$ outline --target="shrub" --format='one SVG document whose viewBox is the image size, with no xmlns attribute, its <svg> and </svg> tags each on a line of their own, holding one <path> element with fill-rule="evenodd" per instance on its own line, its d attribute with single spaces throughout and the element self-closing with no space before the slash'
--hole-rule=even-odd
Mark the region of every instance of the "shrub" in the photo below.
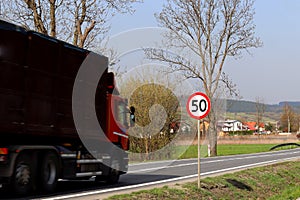
<svg viewBox="0 0 300 200">
<path fill-rule="evenodd" d="M 252 130 L 249 130 L 245 131 L 230 131 L 229 134 L 230 136 L 237 135 L 253 135 L 253 131 Z"/>
</svg>

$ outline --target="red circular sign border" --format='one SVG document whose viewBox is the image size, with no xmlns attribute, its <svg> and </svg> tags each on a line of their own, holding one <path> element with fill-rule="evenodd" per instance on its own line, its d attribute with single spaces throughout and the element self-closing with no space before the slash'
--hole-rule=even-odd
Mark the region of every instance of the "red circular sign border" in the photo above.
<svg viewBox="0 0 300 200">
<path fill-rule="evenodd" d="M 187 111 L 190 116 L 195 119 L 199 120 L 205 118 L 209 113 L 211 107 L 211 103 L 210 100 L 207 95 L 201 92 L 196 92 L 192 94 L 188 99 L 186 106 Z M 205 98 L 208 103 L 208 108 L 204 115 L 198 117 L 193 115 L 190 111 L 189 108 L 189 103 L 194 96 L 196 96 L 199 95 Z"/>
</svg>

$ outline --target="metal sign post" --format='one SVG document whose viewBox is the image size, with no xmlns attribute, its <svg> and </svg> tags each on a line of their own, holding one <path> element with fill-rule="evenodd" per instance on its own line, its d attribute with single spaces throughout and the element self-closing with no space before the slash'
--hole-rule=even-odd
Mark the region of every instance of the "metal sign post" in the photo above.
<svg viewBox="0 0 300 200">
<path fill-rule="evenodd" d="M 200 190 L 201 185 L 200 187 L 200 154 L 201 156 L 200 151 L 200 119 L 196 121 L 198 121 L 198 127 L 197 125 L 198 133 L 198 187 Z"/>
<path fill-rule="evenodd" d="M 211 106 L 209 98 L 205 94 L 200 92 L 196 92 L 190 96 L 187 102 L 186 108 L 189 114 L 192 118 L 197 119 L 197 123 L 198 143 L 198 186 L 199 190 L 201 188 L 200 181 L 200 155 L 201 157 L 200 150 L 200 119 L 201 119 L 205 118 L 208 114 Z M 203 128 L 204 130 L 204 125 Z"/>
</svg>

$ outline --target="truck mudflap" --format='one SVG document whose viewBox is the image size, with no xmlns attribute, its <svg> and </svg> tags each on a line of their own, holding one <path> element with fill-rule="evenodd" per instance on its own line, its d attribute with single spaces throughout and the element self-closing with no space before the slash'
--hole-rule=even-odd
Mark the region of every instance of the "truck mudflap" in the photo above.
<svg viewBox="0 0 300 200">
<path fill-rule="evenodd" d="M 102 175 L 107 176 L 110 174 L 112 168 L 113 169 L 117 169 L 117 170 L 120 175 L 122 174 L 126 174 L 128 170 L 128 163 L 129 159 L 127 154 L 123 154 L 124 157 L 117 157 L 106 155 L 108 156 L 103 156 L 103 171 Z"/>
<path fill-rule="evenodd" d="M 124 174 L 128 172 L 128 169 L 129 165 L 128 167 L 129 163 L 129 159 L 127 151 L 126 154 L 123 159 L 123 168 L 121 169 L 121 173 Z"/>
</svg>

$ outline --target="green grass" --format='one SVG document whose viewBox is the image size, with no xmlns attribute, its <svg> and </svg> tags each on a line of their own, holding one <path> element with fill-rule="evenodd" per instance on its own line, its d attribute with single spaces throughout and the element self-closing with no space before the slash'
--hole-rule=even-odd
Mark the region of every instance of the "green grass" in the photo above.
<svg viewBox="0 0 300 200">
<path fill-rule="evenodd" d="M 241 154 L 246 154 L 263 152 L 267 152 L 272 147 L 276 145 L 274 144 L 219 144 L 217 148 L 217 152 L 218 156 L 234 155 Z M 186 151 L 179 157 L 182 159 L 192 158 L 196 158 L 198 154 L 197 145 L 193 145 L 189 147 L 188 147 Z M 201 157 L 206 157 L 207 155 L 207 147 L 208 146 L 205 145 L 201 146 Z M 184 148 L 185 147 L 176 147 L 180 150 Z"/>
<path fill-rule="evenodd" d="M 236 155 L 241 154 L 247 154 L 265 152 L 269 152 L 270 148 L 276 146 L 276 144 L 219 144 L 217 148 L 217 152 L 218 156 Z M 178 159 L 182 159 L 197 158 L 198 154 L 198 146 L 196 145 L 192 145 L 190 146 L 176 146 L 172 151 L 172 153 L 170 153 L 171 157 L 166 156 L 166 155 L 161 157 L 155 158 L 151 158 L 151 161 L 155 160 Z M 201 145 L 200 150 L 201 157 L 206 157 L 208 156 L 207 151 L 207 145 Z M 295 148 L 298 146 L 286 146 L 275 149 L 277 150 L 281 150 Z M 132 157 L 130 159 L 130 163 L 136 163 L 141 162 L 140 160 L 136 160 L 134 159 L 136 158 Z M 143 162 L 148 160 L 146 158 Z"/>
<path fill-rule="evenodd" d="M 267 152 L 272 147 L 276 145 L 272 144 L 232 144 L 230 145 L 218 145 L 217 153 L 221 156 L 228 155 L 245 154 L 254 153 Z"/>
<path fill-rule="evenodd" d="M 262 199 L 277 200 L 296 199 L 300 197 L 300 162 L 288 162 L 262 167 L 250 169 L 230 174 L 226 174 L 218 177 L 209 177 L 201 180 L 201 189 L 198 189 L 197 182 L 194 182 L 182 184 L 177 184 L 174 186 L 166 186 L 149 190 L 145 190 L 129 194 L 113 196 L 107 199 L 112 200 L 129 200 L 134 199 L 138 200 L 159 199 L 206 199 L 222 199 L 226 200 L 237 199 Z"/>
<path fill-rule="evenodd" d="M 281 191 L 281 194 L 272 196 L 273 197 L 268 198 L 268 200 L 294 200 L 300 197 L 300 187 L 299 185 L 297 186 L 291 186 L 286 189 L 283 191 Z"/>
</svg>

